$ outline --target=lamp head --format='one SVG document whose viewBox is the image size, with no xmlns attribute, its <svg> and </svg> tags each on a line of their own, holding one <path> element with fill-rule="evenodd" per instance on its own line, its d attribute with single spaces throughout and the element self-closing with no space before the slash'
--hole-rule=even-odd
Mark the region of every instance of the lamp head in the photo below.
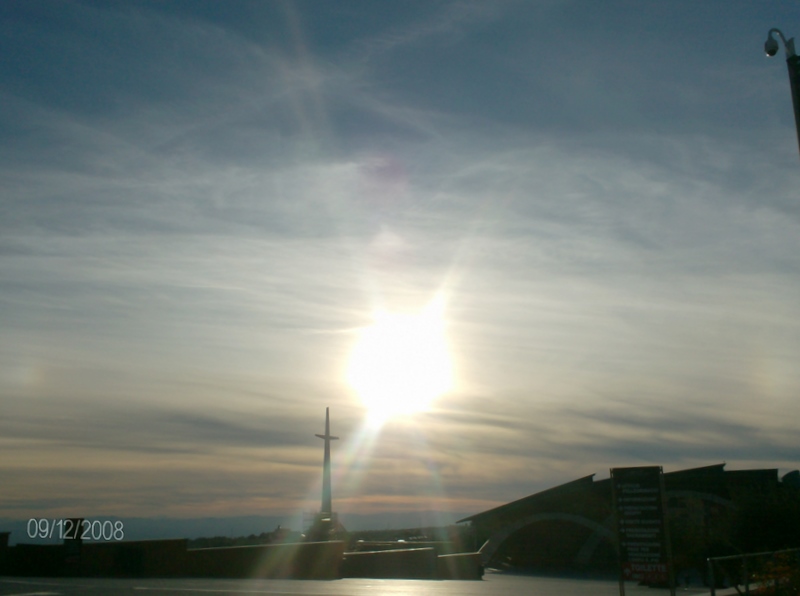
<svg viewBox="0 0 800 596">
<path fill-rule="evenodd" d="M 766 41 L 764 45 L 764 51 L 768 57 L 773 57 L 777 54 L 779 47 L 778 41 L 772 37 L 772 32 L 770 32 Z"/>
</svg>

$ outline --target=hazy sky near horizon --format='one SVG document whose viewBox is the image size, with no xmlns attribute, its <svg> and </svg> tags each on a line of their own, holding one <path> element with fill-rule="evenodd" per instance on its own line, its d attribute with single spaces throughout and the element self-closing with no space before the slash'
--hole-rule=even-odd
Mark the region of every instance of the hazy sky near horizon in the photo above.
<svg viewBox="0 0 800 596">
<path fill-rule="evenodd" d="M 281 515 L 318 507 L 324 407 L 332 413 L 335 508 L 343 514 L 426 509 L 472 513 L 614 466 L 659 464 L 669 470 L 726 462 L 729 468 L 800 468 L 800 166 L 784 52 L 768 60 L 761 49 L 770 27 L 800 36 L 800 3 L 793 1 L 430 1 L 379 2 L 37 1 L 0 2 L 0 517 Z M 365 409 L 346 379 L 346 364 L 360 330 L 371 324 L 373 311 L 419 312 L 438 292 L 456 381 L 427 413 L 389 421 L 378 433 L 364 427 Z"/>
</svg>

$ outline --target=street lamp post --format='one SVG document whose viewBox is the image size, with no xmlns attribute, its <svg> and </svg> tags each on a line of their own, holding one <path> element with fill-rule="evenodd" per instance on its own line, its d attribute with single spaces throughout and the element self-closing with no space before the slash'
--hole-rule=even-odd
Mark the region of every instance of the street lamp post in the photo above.
<svg viewBox="0 0 800 596">
<path fill-rule="evenodd" d="M 781 31 L 776 28 L 772 28 L 768 33 L 768 37 L 764 45 L 765 54 L 769 57 L 773 57 L 778 53 L 779 45 L 773 35 L 777 35 L 782 42 L 787 56 L 786 60 L 789 76 L 798 141 L 798 146 L 800 149 L 800 57 L 796 53 L 794 43 L 794 38 L 786 39 Z"/>
</svg>

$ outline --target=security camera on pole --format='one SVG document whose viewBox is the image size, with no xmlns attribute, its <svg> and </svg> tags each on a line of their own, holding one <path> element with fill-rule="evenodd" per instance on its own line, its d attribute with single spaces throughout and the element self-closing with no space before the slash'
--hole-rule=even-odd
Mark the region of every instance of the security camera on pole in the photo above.
<svg viewBox="0 0 800 596">
<path fill-rule="evenodd" d="M 787 56 L 786 60 L 788 70 L 793 103 L 794 113 L 798 139 L 798 144 L 800 148 L 800 57 L 796 54 L 793 37 L 787 41 L 782 32 L 778 28 L 773 28 L 768 33 L 768 37 L 765 43 L 764 48 L 765 52 L 768 57 L 773 57 L 777 54 L 779 47 L 778 41 L 772 35 L 777 35 L 783 43 Z"/>
</svg>

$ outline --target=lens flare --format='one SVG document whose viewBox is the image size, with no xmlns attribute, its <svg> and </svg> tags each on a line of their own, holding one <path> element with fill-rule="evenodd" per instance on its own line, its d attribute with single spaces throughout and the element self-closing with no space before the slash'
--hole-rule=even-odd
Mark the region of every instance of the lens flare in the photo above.
<svg viewBox="0 0 800 596">
<path fill-rule="evenodd" d="M 450 390 L 453 384 L 453 368 L 445 332 L 444 301 L 438 296 L 419 313 L 394 313 L 382 311 L 375 314 L 373 324 L 362 330 L 350 357 L 347 375 L 349 383 L 357 392 L 368 411 L 369 418 L 376 423 L 381 423 L 397 415 L 405 415 L 427 410 L 435 399 Z"/>
</svg>

